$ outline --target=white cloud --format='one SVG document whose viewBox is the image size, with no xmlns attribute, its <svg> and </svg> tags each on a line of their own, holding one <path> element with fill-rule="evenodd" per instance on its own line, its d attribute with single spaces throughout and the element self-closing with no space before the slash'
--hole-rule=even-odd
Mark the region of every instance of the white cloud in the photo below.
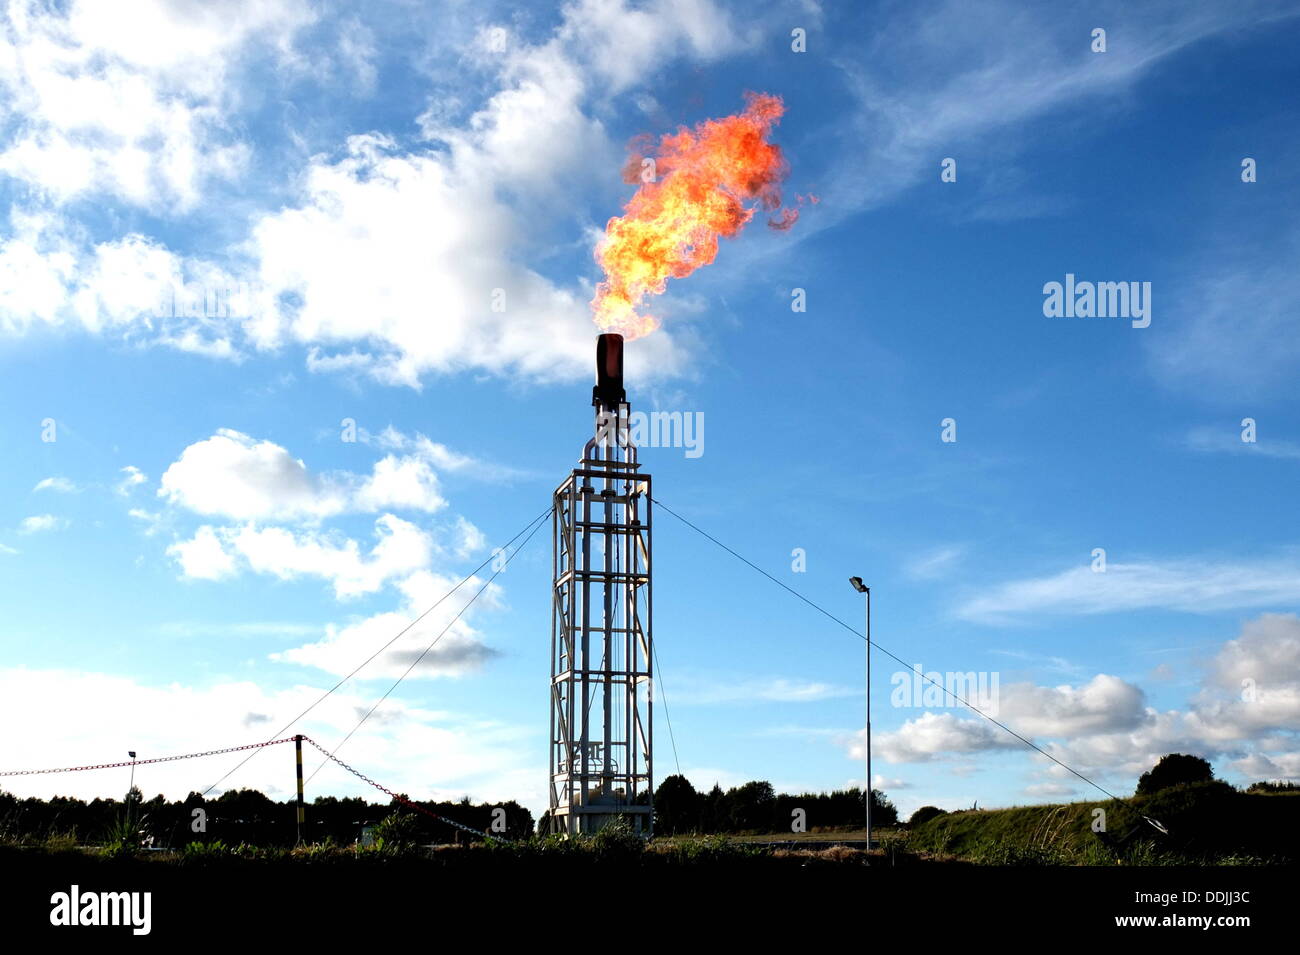
<svg viewBox="0 0 1300 955">
<path fill-rule="evenodd" d="M 493 463 L 455 451 L 438 442 L 433 441 L 421 433 L 409 435 L 399 431 L 390 425 L 377 433 L 372 433 L 363 428 L 358 428 L 358 440 L 384 450 L 399 451 L 424 459 L 441 471 L 462 474 L 474 478 L 488 481 L 507 482 L 527 476 L 529 472 L 509 466 Z"/>
<path fill-rule="evenodd" d="M 560 215 L 572 226 L 572 193 L 589 193 L 585 172 L 595 163 L 616 171 L 623 158 L 587 105 L 684 57 L 709 60 L 760 38 L 757 27 L 744 34 L 709 0 L 660 0 L 636 10 L 610 0 L 585 0 L 567 9 L 551 38 L 532 46 L 513 36 L 505 49 L 476 64 L 496 71 L 497 89 L 459 126 L 435 110 L 419 118 L 429 149 L 405 150 L 380 132 L 360 132 L 348 139 L 343 157 L 317 155 L 294 181 L 298 198 L 257 216 L 245 240 L 223 250 L 242 267 L 235 275 L 196 255 L 179 255 L 151 236 L 131 235 L 91 245 L 81 231 L 47 214 L 35 215 L 0 248 L 0 312 L 10 331 L 41 324 L 79 325 L 89 331 L 237 361 L 251 352 L 301 345 L 310 371 L 368 375 L 383 382 L 418 387 L 422 376 L 473 370 L 543 382 L 587 376 L 592 336 L 585 283 L 559 285 L 525 263 L 555 247 L 545 235 Z M 239 137 L 235 72 L 249 56 L 270 51 L 294 71 L 316 69 L 293 50 L 294 37 L 316 17 L 300 0 L 231 3 L 218 15 L 162 0 L 139 0 L 134 15 L 108 25 L 93 4 L 75 3 L 65 16 L 24 5 L 9 33 L 24 55 L 0 64 L 0 78 L 16 95 L 25 132 L 0 153 L 0 167 L 39 186 L 55 204 L 96 190 L 168 212 L 194 209 L 208 180 L 237 175 L 249 156 Z M 193 284 L 256 289 L 238 314 L 159 314 L 170 289 Z M 663 330 L 629 353 L 629 372 L 645 380 L 679 373 L 686 363 L 681 334 Z M 353 72 L 364 87 L 374 76 L 375 45 L 368 28 L 344 19 L 326 60 Z M 151 50 L 124 34 L 121 22 L 148 22 Z"/>
<path fill-rule="evenodd" d="M 168 555 L 174 557 L 179 564 L 184 576 L 193 579 L 218 580 L 232 575 L 235 571 L 235 562 L 232 556 L 226 552 L 214 528 L 203 525 L 190 540 L 176 543 L 167 548 Z"/>
<path fill-rule="evenodd" d="M 603 86 L 612 92 L 647 83 L 665 64 L 685 52 L 691 59 L 708 62 L 756 43 L 762 34 L 756 27 L 735 21 L 726 10 L 707 0 L 655 0 L 633 6 L 622 0 L 576 0 L 565 7 L 565 21 L 559 40 L 589 64 Z"/>
<path fill-rule="evenodd" d="M 1065 685 L 1049 687 L 1025 683 L 1000 687 L 998 718 L 1014 730 L 1031 738 L 1042 736 L 1055 737 L 1108 732 L 1136 727 L 1148 719 L 1143 689 L 1114 676 L 1099 674 L 1080 687 Z"/>
<path fill-rule="evenodd" d="M 371 475 L 363 477 L 344 472 L 321 475 L 311 473 L 301 459 L 294 458 L 284 447 L 265 440 L 259 441 L 232 429 L 221 429 L 213 436 L 188 446 L 161 476 L 159 495 L 172 504 L 203 515 L 220 516 L 241 520 L 316 520 L 349 512 L 373 513 L 385 509 L 408 509 L 432 513 L 447 505 L 440 492 L 437 477 L 427 460 L 418 456 L 387 456 L 375 463 Z"/>
<path fill-rule="evenodd" d="M 163 687 L 107 673 L 0 668 L 0 721 L 26 729 L 6 741 L 3 769 L 39 768 L 125 760 L 128 744 L 144 759 L 260 742 L 316 701 L 327 687 L 307 685 L 272 691 L 245 680 L 200 686 L 173 683 Z M 530 729 L 470 715 L 435 712 L 394 696 L 355 735 L 340 756 L 385 785 L 419 799 L 457 799 L 467 792 L 477 799 L 519 799 L 533 808 L 544 807 L 544 758 L 537 764 Z M 208 787 L 247 754 L 137 766 L 134 779 L 148 797 L 160 792 L 175 800 Z M 4 788 L 21 796 L 119 797 L 126 789 L 126 775 L 108 771 L 5 778 Z M 289 732 L 304 732 L 327 748 L 334 747 L 373 703 L 371 696 L 342 689 L 332 694 Z M 253 787 L 282 800 L 293 791 L 292 773 L 283 772 L 283 745 L 253 759 L 209 795 L 211 799 L 227 788 Z M 314 791 L 386 802 L 387 797 L 330 763 L 314 778 Z M 309 772 L 320 757 L 314 749 L 304 747 Z"/>
<path fill-rule="evenodd" d="M 1300 244 L 1300 231 L 1290 223 L 1275 233 L 1255 218 L 1247 231 L 1234 231 L 1229 224 L 1217 230 L 1199 259 L 1185 265 L 1187 280 L 1176 290 L 1168 308 L 1180 318 L 1153 329 L 1155 333 L 1145 342 L 1153 368 L 1163 381 L 1201 396 L 1214 395 L 1227 400 L 1255 399 L 1277 392 L 1288 394 L 1300 365 L 1300 338 L 1297 334 L 1297 311 L 1300 307 L 1300 277 L 1293 266 Z M 1296 444 L 1276 440 L 1266 431 L 1257 445 L 1246 445 L 1238 440 L 1232 450 L 1290 459 L 1300 457 Z M 1198 450 L 1228 450 L 1217 437 L 1194 431 L 1192 441 L 1210 443 Z"/>
<path fill-rule="evenodd" d="M 1077 792 L 1077 788 L 1066 784 L 1065 783 L 1043 783 L 1031 784 L 1024 787 L 1023 792 L 1027 795 L 1038 797 L 1065 797 L 1072 796 Z"/>
<path fill-rule="evenodd" d="M 862 690 L 822 682 L 795 680 L 784 678 L 764 678 L 738 681 L 708 680 L 690 676 L 674 681 L 672 689 L 672 703 L 683 705 L 703 705 L 749 703 L 790 703 L 811 702 L 859 694 Z"/>
<path fill-rule="evenodd" d="M 439 492 L 437 476 L 428 462 L 418 457 L 397 457 L 390 455 L 375 463 L 372 475 L 356 487 L 352 495 L 353 507 L 364 512 L 371 512 L 386 508 L 419 510 L 429 512 L 441 510 L 447 503 Z"/>
<path fill-rule="evenodd" d="M 70 480 L 64 477 L 58 476 L 53 476 L 40 480 L 33 489 L 34 493 L 44 490 L 49 490 L 64 493 L 74 493 L 78 491 L 77 486 Z"/>
<path fill-rule="evenodd" d="M 1106 97 L 1118 97 L 1160 63 L 1208 36 L 1243 29 L 1277 12 L 1267 4 L 1245 2 L 1229 6 L 1107 4 L 1095 11 L 1114 41 L 1103 56 L 1091 53 L 1087 35 L 1053 17 L 1049 9 L 1007 1 L 975 5 L 951 1 L 896 8 L 874 24 L 864 44 L 836 60 L 858 108 L 845 114 L 839 128 L 843 157 L 825 179 L 823 209 L 800 230 L 801 239 L 856 210 L 884 202 L 937 171 L 939 160 L 975 143 L 985 155 L 999 154 L 999 168 L 1014 162 L 1013 153 L 1032 122 L 1086 103 L 1102 109 Z M 990 181 L 992 205 L 966 209 L 966 215 L 997 219 L 1060 209 L 1059 199 L 1026 195 L 1013 176 L 1009 193 Z"/>
<path fill-rule="evenodd" d="M 476 671 L 500 652 L 486 645 L 468 620 L 471 613 L 499 606 L 499 589 L 490 584 L 479 599 L 474 598 L 485 582 L 473 576 L 445 600 L 458 581 L 426 570 L 412 574 L 397 584 L 404 597 L 402 609 L 372 616 L 342 627 L 328 626 L 324 639 L 271 655 L 272 659 L 317 667 L 339 676 L 348 673 L 399 634 L 403 635 L 365 668 L 361 678 L 399 678 L 412 666 L 412 677 L 461 677 Z"/>
<path fill-rule="evenodd" d="M 1045 746 L 1053 755 L 1086 774 L 1123 773 L 1131 778 L 1151 768 L 1160 757 L 1170 752 L 1184 752 L 1210 759 L 1220 773 L 1229 765 L 1245 775 L 1284 778 L 1293 767 L 1288 755 L 1300 748 L 1300 616 L 1266 614 L 1244 623 L 1240 636 L 1225 643 L 1207 665 L 1199 690 L 1188 702 L 1187 709 L 1159 712 L 1148 707 L 1145 717 L 1130 727 L 1098 732 L 1084 732 L 1074 738 Z M 1059 775 L 1059 766 L 1049 770 Z"/>
<path fill-rule="evenodd" d="M 1031 614 L 1096 614 L 1157 608 L 1198 614 L 1228 609 L 1292 605 L 1300 600 L 1300 564 L 1292 559 L 1245 561 L 1177 561 L 1132 563 L 1108 562 L 1104 572 L 1093 572 L 1090 566 L 1078 566 L 1051 576 L 1024 579 L 994 586 L 963 603 L 956 611 L 961 618 L 984 623 L 996 623 Z"/>
<path fill-rule="evenodd" d="M 1201 718 L 1214 724 L 1222 735 L 1254 736 L 1269 731 L 1300 731 L 1300 618 L 1293 614 L 1265 614 L 1243 624 L 1240 635 L 1224 644 L 1209 665 L 1201 692 L 1194 702 Z"/>
<path fill-rule="evenodd" d="M 231 98 L 226 74 L 248 45 L 259 44 L 286 52 L 295 33 L 313 18 L 304 0 L 235 0 L 217 7 L 174 0 L 126 0 L 112 5 L 76 0 L 60 11 L 29 0 L 13 0 L 2 23 L 6 55 L 0 55 L 0 87 L 20 121 L 0 153 L 0 171 L 34 186 L 53 201 L 64 202 L 91 192 L 106 193 L 133 204 L 162 210 L 191 208 L 197 203 L 203 183 L 212 177 L 229 178 L 246 164 L 248 149 L 229 128 L 224 115 Z"/>
<path fill-rule="evenodd" d="M 21 332 L 33 323 L 53 321 L 68 304 L 68 285 L 74 281 L 78 257 L 75 247 L 65 238 L 50 231 L 48 219 L 26 216 L 10 211 L 10 234 L 0 245 L 0 329 L 11 332 Z"/>
<path fill-rule="evenodd" d="M 981 719 L 962 719 L 951 713 L 926 712 L 915 719 L 907 721 L 899 730 L 883 733 L 873 733 L 873 751 L 888 762 L 916 762 L 929 761 L 946 754 L 968 754 L 1023 745 L 1004 731 Z M 850 758 L 860 759 L 865 755 L 864 734 L 860 733 L 849 748 Z"/>
<path fill-rule="evenodd" d="M 1276 781 L 1293 781 L 1300 780 L 1300 750 L 1291 752 L 1267 754 L 1261 753 L 1253 753 L 1236 761 L 1232 766 L 1240 773 L 1253 780 Z"/>
<path fill-rule="evenodd" d="M 128 342 L 162 345 L 210 357 L 240 360 L 244 355 L 236 343 L 243 322 L 248 322 L 257 302 L 230 273 L 199 259 L 184 259 L 154 240 L 135 233 L 88 247 L 79 231 L 49 213 L 10 212 L 13 234 L 0 247 L 0 329 L 18 334 L 34 326 L 79 327 L 93 333 L 110 334 Z"/>
<path fill-rule="evenodd" d="M 455 554 L 458 558 L 467 558 L 483 550 L 487 545 L 487 538 L 479 528 L 462 516 L 457 516 L 452 547 Z"/>
<path fill-rule="evenodd" d="M 68 521 L 64 518 L 49 514 L 27 516 L 19 523 L 18 532 L 22 534 L 33 534 L 47 532 L 61 529 L 67 526 Z"/>
<path fill-rule="evenodd" d="M 904 571 L 910 578 L 921 580 L 931 580 L 944 576 L 965 555 L 965 546 L 950 545 L 933 549 L 917 556 L 905 564 Z"/>
<path fill-rule="evenodd" d="M 463 143 L 453 150 L 454 164 L 438 153 L 399 155 L 390 140 L 374 135 L 349 139 L 348 155 L 334 163 L 316 159 L 306 175 L 304 204 L 263 217 L 254 227 L 250 248 L 258 263 L 257 281 L 274 309 L 249 332 L 266 347 L 288 339 L 308 346 L 315 369 L 363 372 L 389 384 L 417 385 L 425 372 L 445 373 L 470 368 L 540 380 L 568 380 L 586 373 L 591 359 L 592 328 L 584 294 L 557 286 L 517 261 L 512 251 L 527 231 L 493 191 L 498 176 L 526 176 L 525 170 L 493 170 L 494 159 Z M 660 333 L 629 356 L 629 363 L 660 374 L 673 372 L 681 362 L 671 335 Z M 545 166 L 537 174 L 562 176 L 564 170 Z"/>
<path fill-rule="evenodd" d="M 1206 453 L 1223 453 L 1247 455 L 1258 455 L 1263 457 L 1287 460 L 1300 460 L 1300 444 L 1284 440 L 1269 439 L 1246 442 L 1241 439 L 1241 431 L 1232 429 L 1214 429 L 1202 427 L 1193 429 L 1187 434 L 1185 444 L 1191 450 Z"/>
<path fill-rule="evenodd" d="M 152 536 L 160 531 L 163 525 L 164 517 L 161 512 L 151 512 L 141 508 L 130 508 L 128 512 L 128 516 L 143 523 L 145 536 Z"/>
<path fill-rule="evenodd" d="M 566 209 L 565 197 L 581 186 L 594 163 L 617 169 L 622 161 L 600 122 L 583 112 L 587 97 L 608 91 L 608 76 L 589 76 L 578 61 L 615 43 L 601 27 L 622 5 L 595 3 L 567 10 L 564 23 L 549 41 L 533 46 L 513 40 L 497 55 L 501 88 L 460 126 L 448 125 L 443 112 L 427 112 L 419 121 L 425 137 L 440 149 L 403 153 L 389 137 L 373 133 L 351 136 L 342 159 L 315 158 L 306 172 L 300 203 L 258 219 L 247 245 L 270 311 L 247 332 L 265 347 L 288 340 L 308 346 L 311 369 L 367 374 L 390 384 L 417 385 L 422 375 L 472 369 L 542 381 L 569 380 L 588 373 L 592 332 L 587 306 L 590 288 L 559 286 L 524 264 L 542 214 Z M 667 38 L 693 37 L 685 52 L 696 56 L 728 45 L 728 32 L 710 32 L 722 20 L 709 3 L 680 1 L 658 4 L 654 21 L 664 40 L 641 34 L 635 44 L 616 43 L 610 63 L 620 69 L 641 50 L 661 51 L 661 66 L 679 51 Z M 671 331 L 661 331 L 628 353 L 629 372 L 646 378 L 677 373 L 685 360 Z"/>
<path fill-rule="evenodd" d="M 129 495 L 134 488 L 147 482 L 147 476 L 138 468 L 132 465 L 128 465 L 119 470 L 123 477 L 114 490 L 123 497 Z"/>
<path fill-rule="evenodd" d="M 191 540 L 175 544 L 167 550 L 180 564 L 183 576 L 214 579 L 232 574 L 240 567 L 288 581 L 309 575 L 330 581 L 338 598 L 348 598 L 377 591 L 392 579 L 402 577 L 428 566 L 434 545 L 429 534 L 415 525 L 388 513 L 376 519 L 375 530 L 378 540 L 368 554 L 363 554 L 357 541 L 340 535 L 309 531 L 300 533 L 281 527 L 201 527 Z"/>
</svg>

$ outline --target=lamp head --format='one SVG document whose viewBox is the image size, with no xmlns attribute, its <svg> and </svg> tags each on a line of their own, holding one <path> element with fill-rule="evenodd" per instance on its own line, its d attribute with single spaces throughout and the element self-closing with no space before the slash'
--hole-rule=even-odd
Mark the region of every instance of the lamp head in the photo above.
<svg viewBox="0 0 1300 955">
<path fill-rule="evenodd" d="M 857 592 L 865 593 L 869 592 L 869 587 L 864 585 L 862 578 L 855 576 L 849 578 L 849 581 Z"/>
</svg>

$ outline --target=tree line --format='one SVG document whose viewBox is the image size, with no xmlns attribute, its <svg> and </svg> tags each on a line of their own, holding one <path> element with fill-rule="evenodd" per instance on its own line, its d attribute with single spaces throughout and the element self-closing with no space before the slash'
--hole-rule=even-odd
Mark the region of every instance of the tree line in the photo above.
<svg viewBox="0 0 1300 955">
<path fill-rule="evenodd" d="M 127 829 L 138 844 L 177 848 L 188 843 L 221 841 L 229 845 L 293 846 L 298 838 L 295 799 L 277 802 L 256 789 L 231 790 L 209 800 L 194 791 L 181 801 L 168 801 L 161 795 L 145 801 L 137 786 L 123 800 L 98 798 L 89 801 L 59 796 L 46 800 L 34 797 L 21 798 L 0 790 L 0 839 L 41 839 L 70 836 L 86 844 L 122 838 Z M 358 839 L 364 827 L 375 826 L 395 811 L 415 817 L 405 826 L 417 840 L 433 843 L 457 842 L 457 828 L 410 809 L 397 801 L 371 802 L 358 797 L 342 798 L 321 795 L 306 805 L 302 837 L 305 842 L 349 844 Z M 533 832 L 534 820 L 531 812 L 516 802 L 472 803 L 467 796 L 459 802 L 412 801 L 430 811 L 480 831 L 489 831 L 498 818 L 506 827 L 497 833 L 511 839 L 525 837 Z"/>
<path fill-rule="evenodd" d="M 808 830 L 858 828 L 865 826 L 865 801 L 863 791 L 857 787 L 825 793 L 777 794 L 769 781 L 751 781 L 724 791 L 717 783 L 707 792 L 698 792 L 685 776 L 673 775 L 664 779 L 655 793 L 655 832 L 659 834 L 768 833 L 792 832 L 797 820 Z M 897 810 L 882 792 L 872 789 L 872 825 L 883 827 L 897 825 Z M 795 810 L 802 810 L 801 821 Z"/>
</svg>

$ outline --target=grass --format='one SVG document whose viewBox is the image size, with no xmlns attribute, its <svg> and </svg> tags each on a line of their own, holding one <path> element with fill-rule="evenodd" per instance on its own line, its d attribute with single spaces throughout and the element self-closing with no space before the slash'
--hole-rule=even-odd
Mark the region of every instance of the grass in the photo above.
<svg viewBox="0 0 1300 955">
<path fill-rule="evenodd" d="M 1237 792 L 1224 783 L 1206 783 L 1174 787 L 1149 795 L 1108 802 L 1087 802 L 946 813 L 922 823 L 909 834 L 910 850 L 952 856 L 987 865 L 1012 866 L 1191 865 L 1259 865 L 1292 863 L 1300 859 L 1300 806 L 1259 794 Z M 1169 830 L 1161 834 L 1144 820 L 1144 815 L 1156 819 Z M 1104 833 L 1095 830 L 1104 821 Z"/>
<path fill-rule="evenodd" d="M 1024 868 L 1067 866 L 1278 865 L 1300 861 L 1300 801 L 1272 798 L 1274 794 L 1238 792 L 1222 783 L 1177 787 L 1152 795 L 1105 803 L 1091 802 L 944 813 L 914 827 L 873 830 L 879 846 L 870 853 L 856 846 L 824 846 L 837 840 L 863 841 L 865 832 L 851 829 L 822 832 L 662 837 L 646 842 L 625 826 L 613 826 L 591 837 L 536 836 L 511 842 L 431 847 L 418 845 L 406 819 L 395 815 L 377 827 L 373 846 L 339 845 L 329 841 L 289 848 L 212 841 L 191 843 L 179 849 L 145 852 L 135 843 L 137 828 L 128 817 L 116 820 L 97 846 L 82 846 L 75 831 L 18 834 L 0 818 L 0 851 L 33 859 L 76 856 L 108 862 L 137 859 L 154 865 L 196 868 L 280 865 L 338 866 L 401 863 L 452 870 L 474 870 L 616 866 L 642 868 L 793 867 L 848 868 L 865 866 L 972 865 Z M 1159 819 L 1170 831 L 1163 836 L 1143 822 L 1143 814 Z M 1104 810 L 1105 834 L 1094 832 L 1099 810 Z"/>
</svg>

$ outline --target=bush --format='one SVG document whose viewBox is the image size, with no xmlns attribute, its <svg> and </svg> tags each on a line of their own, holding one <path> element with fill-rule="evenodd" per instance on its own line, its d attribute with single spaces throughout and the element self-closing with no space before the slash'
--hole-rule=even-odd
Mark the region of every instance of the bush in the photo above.
<svg viewBox="0 0 1300 955">
<path fill-rule="evenodd" d="M 946 811 L 934 806 L 923 806 L 916 810 L 910 818 L 907 824 L 909 828 L 914 828 L 938 816 L 946 814 Z"/>
<path fill-rule="evenodd" d="M 1138 782 L 1135 795 L 1149 795 L 1176 785 L 1209 782 L 1213 780 L 1212 766 L 1205 760 L 1199 757 L 1176 753 L 1163 756 L 1154 768 L 1141 776 Z"/>
<path fill-rule="evenodd" d="M 646 841 L 637 833 L 626 819 L 620 817 L 613 822 L 607 825 L 590 838 L 590 848 L 598 860 L 612 862 L 625 862 L 640 858 L 646 847 Z"/>
<path fill-rule="evenodd" d="M 414 848 L 418 841 L 420 822 L 413 814 L 394 811 L 384 818 L 374 827 L 375 847 L 378 851 L 404 852 Z"/>
</svg>

